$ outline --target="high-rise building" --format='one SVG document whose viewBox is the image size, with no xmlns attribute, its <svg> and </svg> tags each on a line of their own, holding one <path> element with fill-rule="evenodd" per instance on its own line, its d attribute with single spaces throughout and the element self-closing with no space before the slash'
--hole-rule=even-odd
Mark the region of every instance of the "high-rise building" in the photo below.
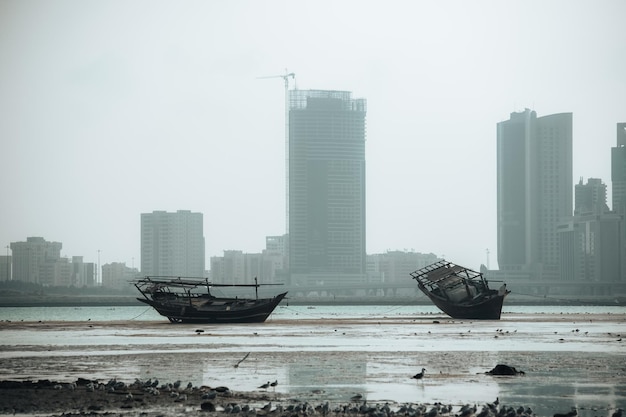
<svg viewBox="0 0 626 417">
<path fill-rule="evenodd" d="M 46 241 L 43 237 L 28 237 L 26 242 L 12 242 L 10 245 L 12 253 L 12 279 L 27 282 L 35 283 L 45 285 L 57 285 L 55 281 L 55 265 L 61 260 L 60 253 L 63 243 Z"/>
<path fill-rule="evenodd" d="M 619 228 L 620 246 L 621 280 L 626 282 L 626 123 L 617 123 L 617 140 L 616 147 L 611 148 L 611 170 L 612 192 L 612 209 L 620 218 Z"/>
<path fill-rule="evenodd" d="M 559 224 L 558 231 L 561 249 L 561 278 L 565 280 L 602 282 L 614 282 L 619 280 L 620 267 L 619 244 L 619 216 L 609 211 L 606 201 L 606 185 L 599 179 L 590 178 L 585 185 L 581 180 L 575 187 L 574 217 L 564 220 Z"/>
<path fill-rule="evenodd" d="M 623 213 L 626 212 L 626 123 L 617 123 L 617 142 L 616 147 L 611 148 L 611 170 L 612 192 L 612 210 L 619 213 Z"/>
<path fill-rule="evenodd" d="M 187 277 L 203 277 L 205 273 L 205 243 L 203 233 L 203 213 L 193 213 L 187 210 L 180 210 L 174 213 L 170 213 L 163 211 L 157 211 L 141 214 L 141 274 L 146 275 L 176 276 Z"/>
<path fill-rule="evenodd" d="M 365 165 L 366 99 L 353 99 L 349 91 L 291 90 L 289 94 L 288 177 L 289 266 L 292 284 L 318 285 L 324 282 L 362 282 L 366 272 L 366 206 L 365 201 L 366 178 Z"/>
<path fill-rule="evenodd" d="M 0 282 L 9 281 L 11 280 L 11 256 L 9 255 L 0 255 Z"/>
<path fill-rule="evenodd" d="M 538 118 L 535 111 L 527 109 L 523 112 L 512 113 L 509 120 L 497 124 L 497 205 L 498 261 L 500 269 L 517 273 L 522 272 L 532 279 L 559 279 L 560 244 L 557 229 L 560 219 L 572 216 L 573 184 L 572 175 L 572 113 L 555 114 Z"/>
<path fill-rule="evenodd" d="M 577 185 L 575 185 L 574 208 L 574 215 L 596 214 L 597 215 L 603 214 L 609 211 L 609 209 L 606 203 L 607 199 L 607 186 L 599 179 L 590 177 L 584 185 L 582 177 Z"/>
</svg>

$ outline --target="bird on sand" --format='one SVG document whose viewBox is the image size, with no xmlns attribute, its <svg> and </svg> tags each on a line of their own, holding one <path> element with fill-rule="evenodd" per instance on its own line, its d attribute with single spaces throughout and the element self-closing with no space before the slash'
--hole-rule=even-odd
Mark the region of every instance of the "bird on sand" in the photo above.
<svg viewBox="0 0 626 417">
<path fill-rule="evenodd" d="M 356 394 L 349 399 L 354 402 L 358 402 L 362 400 L 362 394 Z"/>
<path fill-rule="evenodd" d="M 416 374 L 410 378 L 414 379 L 418 379 L 418 380 L 423 378 L 424 376 L 424 374 L 425 368 L 422 368 L 421 372 Z"/>
<path fill-rule="evenodd" d="M 270 383 L 270 386 L 274 388 L 278 385 L 278 381 L 276 379 L 275 381 Z"/>
<path fill-rule="evenodd" d="M 267 383 L 265 383 L 258 387 L 260 389 L 267 389 L 270 385 L 270 381 L 267 381 Z"/>
<path fill-rule="evenodd" d="M 269 413 L 272 407 L 272 403 L 270 402 L 269 402 L 260 409 L 261 412 L 265 414 Z"/>
</svg>

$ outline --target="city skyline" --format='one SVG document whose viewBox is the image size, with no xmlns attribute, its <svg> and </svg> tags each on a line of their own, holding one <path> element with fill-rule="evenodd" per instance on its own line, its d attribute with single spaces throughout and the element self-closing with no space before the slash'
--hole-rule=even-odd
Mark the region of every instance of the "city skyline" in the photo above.
<svg viewBox="0 0 626 417">
<path fill-rule="evenodd" d="M 283 80 L 258 78 L 294 72 L 290 85 L 299 89 L 343 90 L 368 99 L 367 143 L 367 254 L 406 249 L 439 254 L 473 268 L 487 262 L 486 249 L 490 251 L 491 266 L 496 268 L 496 123 L 505 120 L 511 112 L 531 108 L 540 114 L 573 113 L 573 178 L 598 178 L 608 185 L 611 202 L 610 154 L 615 142 L 615 125 L 626 118 L 626 71 L 620 18 L 626 10 L 621 1 L 503 4 L 496 2 L 429 4 L 398 3 L 393 7 L 367 2 L 317 3 L 313 5 L 237 1 L 225 4 L 188 4 L 185 8 L 157 0 L 146 14 L 145 4 L 136 0 L 120 5 L 104 2 L 23 2 L 8 0 L 0 6 L 0 52 L 5 64 L 0 67 L 0 188 L 6 196 L 0 206 L 0 243 L 3 247 L 32 235 L 64 242 L 63 255 L 81 254 L 88 261 L 139 263 L 140 258 L 138 212 L 186 209 L 205 214 L 206 259 L 230 249 L 259 252 L 266 236 L 281 235 L 285 230 L 284 160 L 285 96 Z M 455 239 L 440 230 L 455 230 Z"/>
</svg>

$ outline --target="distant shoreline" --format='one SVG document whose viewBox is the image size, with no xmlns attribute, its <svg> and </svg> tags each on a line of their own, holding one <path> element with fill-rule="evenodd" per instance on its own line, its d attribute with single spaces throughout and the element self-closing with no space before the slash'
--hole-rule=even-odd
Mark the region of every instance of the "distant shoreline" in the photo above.
<svg viewBox="0 0 626 417">
<path fill-rule="evenodd" d="M 119 306 L 145 306 L 134 296 L 59 296 L 10 296 L 0 296 L 0 308 L 5 307 L 96 307 Z M 281 305 L 392 305 L 433 305 L 427 298 L 404 297 L 369 297 L 337 298 L 333 300 L 326 298 L 311 298 L 289 298 L 282 302 Z M 622 297 L 609 299 L 559 299 L 555 297 L 545 298 L 525 298 L 509 296 L 504 305 L 586 305 L 609 306 L 626 306 L 626 298 Z"/>
</svg>

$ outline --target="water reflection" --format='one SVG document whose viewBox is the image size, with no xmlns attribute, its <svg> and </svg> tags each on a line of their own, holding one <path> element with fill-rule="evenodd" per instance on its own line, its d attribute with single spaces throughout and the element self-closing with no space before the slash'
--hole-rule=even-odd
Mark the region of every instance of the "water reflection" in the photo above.
<svg viewBox="0 0 626 417">
<path fill-rule="evenodd" d="M 569 410 L 573 406 L 579 407 L 579 415 L 585 417 L 610 415 L 609 411 L 624 405 L 626 397 L 626 379 L 623 374 L 624 355 L 609 355 L 603 358 L 590 358 L 582 352 L 563 354 L 557 352 L 529 353 L 506 353 L 506 359 L 499 353 L 488 352 L 420 353 L 419 358 L 404 354 L 351 352 L 292 353 L 281 355 L 266 353 L 253 353 L 235 369 L 234 365 L 244 356 L 235 356 L 231 353 L 194 353 L 182 355 L 174 353 L 161 354 L 157 361 L 149 355 L 122 356 L 108 363 L 95 357 L 88 359 L 99 365 L 102 374 L 126 378 L 157 379 L 167 382 L 180 380 L 185 384 L 191 381 L 194 385 L 227 386 L 234 390 L 285 394 L 290 398 L 312 402 L 348 403 L 354 394 L 360 394 L 369 402 L 416 403 L 432 404 L 440 402 L 458 407 L 464 404 L 475 404 L 479 407 L 498 398 L 502 404 L 513 406 L 530 406 L 537 415 L 546 416 Z M 526 371 L 526 375 L 517 377 L 497 377 L 483 374 L 496 363 L 505 359 Z M 81 376 L 90 366 L 83 357 L 73 376 L 70 367 L 65 367 L 63 375 L 70 378 Z M 418 381 L 409 378 L 421 363 L 427 368 L 426 378 Z M 260 384 L 275 380 L 279 382 L 275 388 L 259 389 Z M 587 362 L 586 368 L 576 368 L 580 362 Z M 50 370 L 63 368 L 58 364 Z"/>
</svg>

